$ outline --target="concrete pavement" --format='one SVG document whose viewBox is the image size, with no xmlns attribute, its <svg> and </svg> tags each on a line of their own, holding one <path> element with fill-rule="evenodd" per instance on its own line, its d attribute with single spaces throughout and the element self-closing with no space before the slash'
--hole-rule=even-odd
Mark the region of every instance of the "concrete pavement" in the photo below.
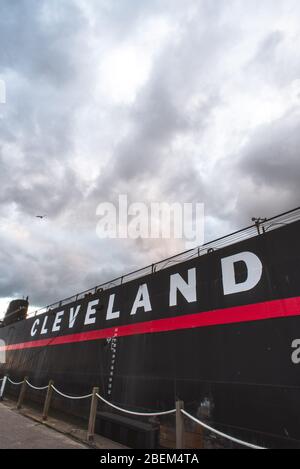
<svg viewBox="0 0 300 469">
<path fill-rule="evenodd" d="M 70 438 L 51 429 L 40 423 L 36 422 L 21 415 L 0 403 L 0 449 L 86 449 L 87 447 L 80 443 L 75 441 Z"/>
</svg>

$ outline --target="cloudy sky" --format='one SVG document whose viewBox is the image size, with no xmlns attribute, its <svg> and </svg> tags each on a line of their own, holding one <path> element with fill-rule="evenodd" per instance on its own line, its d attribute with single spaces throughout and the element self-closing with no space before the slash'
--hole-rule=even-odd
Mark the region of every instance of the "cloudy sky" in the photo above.
<svg viewBox="0 0 300 469">
<path fill-rule="evenodd" d="M 0 0 L 0 79 L 6 82 L 6 104 L 0 104 L 0 263 L 0 309 L 4 309 L 8 298 L 29 294 L 32 304 L 42 306 L 179 251 L 185 247 L 178 242 L 161 243 L 150 241 L 100 240 L 96 234 L 96 208 L 100 202 L 115 202 L 119 193 L 127 194 L 133 202 L 205 202 L 206 218 L 206 238 L 211 239 L 248 224 L 251 216 L 270 216 L 299 205 L 300 83 L 300 3 L 296 0 Z M 48 214 L 44 221 L 34 218 L 37 214 Z"/>
</svg>

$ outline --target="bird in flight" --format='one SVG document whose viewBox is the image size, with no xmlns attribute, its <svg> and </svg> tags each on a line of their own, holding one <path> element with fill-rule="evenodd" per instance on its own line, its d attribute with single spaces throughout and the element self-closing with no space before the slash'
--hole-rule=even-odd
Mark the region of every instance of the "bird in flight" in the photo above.
<svg viewBox="0 0 300 469">
<path fill-rule="evenodd" d="M 46 218 L 46 215 L 41 216 L 43 215 L 37 215 L 36 218 L 38 218 L 42 220 L 42 219 Z"/>
</svg>

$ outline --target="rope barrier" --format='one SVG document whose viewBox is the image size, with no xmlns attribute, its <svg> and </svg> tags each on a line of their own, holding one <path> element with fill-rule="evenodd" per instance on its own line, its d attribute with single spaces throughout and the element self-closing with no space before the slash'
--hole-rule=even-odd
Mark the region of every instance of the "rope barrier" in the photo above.
<svg viewBox="0 0 300 469">
<path fill-rule="evenodd" d="M 54 385 L 51 386 L 54 391 L 60 395 L 65 398 L 74 400 L 87 399 L 92 397 L 94 395 L 92 394 L 91 394 L 83 396 L 73 396 L 67 395 L 61 392 L 56 388 L 55 388 Z"/>
<path fill-rule="evenodd" d="M 149 417 L 168 415 L 175 413 L 177 409 L 173 409 L 169 411 L 159 412 L 147 413 L 135 412 L 123 409 L 111 403 L 98 394 L 96 394 L 97 398 L 101 400 L 109 406 L 117 410 L 131 415 Z M 94 395 L 92 394 L 81 396 L 72 396 L 65 394 L 60 391 L 53 385 L 51 385 L 52 389 L 58 394 L 65 398 L 75 400 L 81 400 L 90 398 Z M 26 384 L 30 386 L 33 389 L 38 391 L 47 390 L 48 386 L 41 387 L 37 387 L 33 385 L 27 380 L 25 380 Z M 24 381 L 18 383 L 14 382 L 8 377 L 9 382 L 14 385 L 20 385 L 24 383 Z M 2 378 L 0 381 L 4 381 Z"/>
<path fill-rule="evenodd" d="M 168 415 L 172 414 L 176 412 L 176 409 L 175 409 L 168 411 L 152 413 L 145 413 L 135 412 L 123 409 L 111 403 L 98 394 L 96 394 L 97 398 L 99 399 L 109 406 L 121 412 L 123 412 L 131 415 L 147 417 L 153 417 L 157 416 Z"/>
<path fill-rule="evenodd" d="M 201 426 L 206 429 L 219 436 L 224 438 L 241 445 L 245 446 L 249 448 L 259 450 L 263 450 L 267 448 L 260 447 L 232 437 L 213 428 L 202 422 L 191 415 L 187 412 L 182 409 L 181 408 L 181 413 Z"/>
<path fill-rule="evenodd" d="M 253 449 L 262 450 L 267 449 L 241 440 L 226 434 L 215 429 L 201 421 L 196 418 L 181 408 L 181 413 L 191 420 L 193 421 L 207 430 L 221 437 L 246 447 Z M 170 415 L 176 413 L 176 409 L 174 409 L 167 411 L 146 413 L 130 411 L 117 406 L 108 401 L 97 393 L 96 392 L 96 397 L 107 405 L 121 412 L 131 415 L 145 417 L 156 417 L 166 415 Z M 72 396 L 65 394 L 60 391 L 53 385 L 51 385 L 52 389 L 58 394 L 65 398 L 75 400 L 80 400 L 92 398 L 93 394 L 81 396 Z M 27 380 L 20 382 L 16 382 L 12 381 L 8 376 L 7 379 L 11 384 L 18 386 L 21 385 L 25 382 L 33 389 L 39 391 L 46 390 L 48 386 L 41 387 L 37 387 L 33 385 Z M 4 381 L 5 378 L 1 378 L 0 381 Z"/>
<path fill-rule="evenodd" d="M 28 386 L 35 390 L 40 391 L 42 391 L 48 389 L 48 386 L 40 387 L 36 387 L 29 382 L 30 381 L 25 380 Z"/>
<path fill-rule="evenodd" d="M 23 381 L 18 383 L 17 382 L 13 382 L 8 376 L 8 381 L 12 384 L 18 386 L 23 384 L 24 383 L 24 379 Z"/>
<path fill-rule="evenodd" d="M 54 391 L 60 395 L 65 398 L 76 400 L 85 399 L 91 398 L 93 394 L 86 395 L 82 396 L 71 396 L 63 393 L 56 388 L 53 385 L 51 386 Z M 27 380 L 25 380 L 26 384 L 33 389 L 38 391 L 42 391 L 48 389 L 48 385 L 43 387 L 37 387 L 33 385 Z M 8 377 L 9 378 L 7 378 L 10 383 L 17 386 L 22 384 L 24 383 L 24 379 L 23 381 L 18 383 L 13 381 Z M 0 379 L 0 381 L 3 381 L 4 377 L 3 379 Z"/>
</svg>

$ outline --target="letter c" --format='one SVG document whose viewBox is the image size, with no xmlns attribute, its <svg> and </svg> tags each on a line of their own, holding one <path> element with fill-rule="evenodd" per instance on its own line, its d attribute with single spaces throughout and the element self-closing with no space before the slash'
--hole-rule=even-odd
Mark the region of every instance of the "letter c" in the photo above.
<svg viewBox="0 0 300 469">
<path fill-rule="evenodd" d="M 38 320 L 37 318 L 33 324 L 31 331 L 31 335 L 32 337 L 36 335 L 37 333 L 37 328 L 40 322 L 39 318 Z"/>
</svg>

